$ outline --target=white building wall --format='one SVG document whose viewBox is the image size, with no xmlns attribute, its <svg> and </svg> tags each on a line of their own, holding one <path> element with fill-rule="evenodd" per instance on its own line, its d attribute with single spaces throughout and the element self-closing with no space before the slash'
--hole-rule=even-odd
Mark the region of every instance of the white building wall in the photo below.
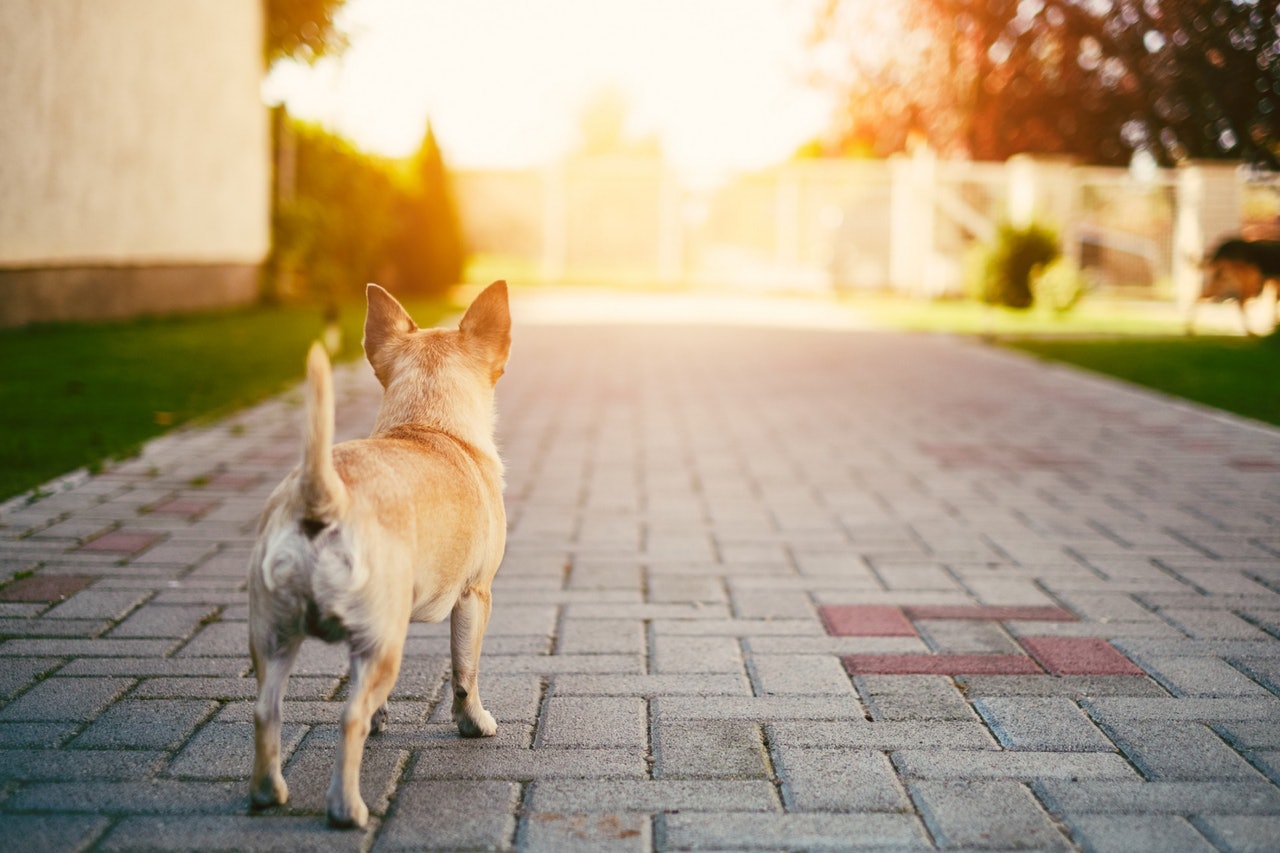
<svg viewBox="0 0 1280 853">
<path fill-rule="evenodd" d="M 0 270 L 45 270 L 64 267 L 257 266 L 268 253 L 270 232 L 270 143 L 268 114 L 259 94 L 262 75 L 262 10 L 260 0 L 3 0 L 0 4 Z M 0 278 L 0 303 L 20 296 L 4 292 L 5 278 Z"/>
</svg>

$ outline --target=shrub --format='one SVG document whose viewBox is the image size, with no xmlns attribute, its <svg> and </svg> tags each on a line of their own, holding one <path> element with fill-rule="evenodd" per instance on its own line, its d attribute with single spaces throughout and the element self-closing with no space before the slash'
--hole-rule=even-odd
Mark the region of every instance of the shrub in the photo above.
<svg viewBox="0 0 1280 853">
<path fill-rule="evenodd" d="M 1034 301 L 1032 279 L 1036 272 L 1059 257 L 1060 251 L 1056 233 L 1050 229 L 1034 223 L 1022 228 L 1006 223 L 999 226 L 993 240 L 982 248 L 973 270 L 969 286 L 973 295 L 984 303 L 1021 309 L 1030 308 Z"/>
<path fill-rule="evenodd" d="M 1079 269 L 1063 258 L 1059 258 L 1044 266 L 1032 279 L 1032 290 L 1036 303 L 1045 307 L 1057 314 L 1065 314 L 1074 308 L 1089 290 L 1088 282 Z"/>
</svg>

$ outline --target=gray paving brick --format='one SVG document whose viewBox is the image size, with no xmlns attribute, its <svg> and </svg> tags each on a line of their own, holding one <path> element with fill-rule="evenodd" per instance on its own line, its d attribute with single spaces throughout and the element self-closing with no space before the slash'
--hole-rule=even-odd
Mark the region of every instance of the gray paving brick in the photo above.
<svg viewBox="0 0 1280 853">
<path fill-rule="evenodd" d="M 930 620 L 916 621 L 917 629 L 933 649 L 940 654 L 1022 654 L 1021 648 L 999 623 L 979 620 Z"/>
<path fill-rule="evenodd" d="M 247 779 L 252 766 L 254 741 L 252 725 L 214 722 L 205 725 L 194 735 L 168 765 L 166 772 L 170 777 L 192 779 Z M 305 727 L 291 720 L 286 716 L 281 735 L 281 755 L 285 760 L 301 741 L 306 732 Z"/>
<path fill-rule="evenodd" d="M 51 813 L 166 814 L 182 815 L 195 813 L 240 814 L 248 807 L 247 783 L 167 780 L 142 777 L 128 781 L 57 781 L 26 784 L 6 801 L 6 807 L 15 811 Z M 84 755 L 93 756 L 95 752 L 86 750 Z"/>
<path fill-rule="evenodd" d="M 134 748 L 171 749 L 181 745 L 200 723 L 215 712 L 217 704 L 211 701 L 189 700 L 152 700 L 142 701 L 124 700 L 113 705 L 95 719 L 69 746 L 77 748 Z"/>
<path fill-rule="evenodd" d="M 744 589 L 737 585 L 730 583 L 730 597 L 735 617 L 746 619 L 773 619 L 777 618 L 798 619 L 817 619 L 816 611 L 808 595 L 800 591 L 760 590 Z"/>
<path fill-rule="evenodd" d="M 748 669 L 756 686 L 758 695 L 826 695 L 850 697 L 855 694 L 849 677 L 837 657 L 830 655 L 771 655 L 755 654 L 750 657 Z"/>
<path fill-rule="evenodd" d="M 1198 723 L 1171 723 L 1164 720 L 1116 721 L 1107 722 L 1106 728 L 1112 739 L 1148 778 L 1163 780 L 1222 779 L 1257 779 L 1257 771 L 1207 727 Z"/>
<path fill-rule="evenodd" d="M 320 814 L 326 812 L 328 787 L 333 770 L 339 738 L 335 729 L 324 732 L 312 732 L 293 753 L 283 771 L 289 791 L 289 809 Z M 385 815 L 391 797 L 409 758 L 409 751 L 383 748 L 376 735 L 368 741 L 361 763 L 360 784 L 362 796 L 372 815 Z"/>
<path fill-rule="evenodd" d="M 1127 814 L 1123 815 L 1086 815 L 1069 817 L 1068 822 L 1074 836 L 1088 853 L 1167 853 L 1174 851 L 1189 853 L 1212 853 L 1217 849 L 1183 817 L 1175 815 L 1156 815 Z"/>
<path fill-rule="evenodd" d="M 974 707 L 991 728 L 1004 747 L 1014 750 L 1052 751 L 1059 752 L 1112 752 L 1115 747 L 1107 737 L 1092 723 L 1073 701 L 1065 697 L 1007 697 L 993 696 L 975 700 Z"/>
<path fill-rule="evenodd" d="M 717 814 L 661 814 L 657 835 L 659 850 L 848 849 L 851 838 L 866 849 L 905 850 L 932 849 L 918 819 L 915 815 L 871 813 L 845 814 L 791 814 L 776 816 L 731 813 Z"/>
<path fill-rule="evenodd" d="M 653 813 L 665 811 L 698 812 L 732 811 L 737 812 L 778 812 L 780 808 L 774 787 L 770 782 L 762 780 L 638 780 L 545 780 L 534 782 L 527 806 L 531 811 L 548 813 Z"/>
<path fill-rule="evenodd" d="M 1067 848 L 1066 840 L 1027 788 L 1015 781 L 921 781 L 910 784 L 911 792 L 929 829 L 939 846 L 948 847 L 1054 850 Z"/>
<path fill-rule="evenodd" d="M 72 660 L 59 671 L 59 675 L 74 676 L 123 676 L 140 678 L 152 676 L 159 677 L 213 676 L 232 678 L 240 678 L 248 675 L 250 664 L 248 658 L 197 658 L 183 659 L 169 658 L 109 657 L 105 658 L 80 658 Z"/>
<path fill-rule="evenodd" d="M 78 732 L 81 727 L 80 723 L 69 721 L 60 722 L 0 723 L 0 749 L 35 748 L 54 748 L 62 745 Z"/>
<path fill-rule="evenodd" d="M 0 698 L 9 698 L 24 690 L 42 676 L 58 667 L 63 662 L 56 658 L 18 658 L 6 660 L 5 665 L 0 668 Z"/>
<path fill-rule="evenodd" d="M 1115 719 L 1220 722 L 1267 719 L 1280 720 L 1280 699 L 1238 698 L 1121 698 L 1105 697 L 1082 700 L 1082 706 L 1096 719 L 1106 721 Z"/>
<path fill-rule="evenodd" d="M 719 673 L 734 674 L 743 671 L 743 660 L 738 641 L 730 637 L 697 637 L 658 635 L 653 638 L 652 666 L 654 672 L 659 674 L 682 673 Z"/>
<path fill-rule="evenodd" d="M 304 851 L 313 850 L 361 851 L 367 843 L 365 832 L 338 833 L 327 828 L 323 820 L 314 816 L 258 815 L 232 815 L 162 816 L 129 816 L 122 819 L 103 840 L 98 849 L 126 853 L 138 851 L 234 850 L 255 853 L 259 851 Z"/>
<path fill-rule="evenodd" d="M 400 789 L 373 850 L 421 850 L 424 839 L 430 839 L 431 846 L 443 849 L 506 849 L 515 831 L 515 816 L 519 795 L 519 786 L 511 782 L 481 781 L 476 782 L 415 780 L 405 783 Z"/>
<path fill-rule="evenodd" d="M 517 748 L 488 749 L 472 748 L 472 741 L 452 743 L 443 741 L 453 747 L 447 755 L 424 751 L 419 753 L 411 773 L 411 778 L 434 779 L 485 779 L 527 781 L 542 779 L 598 779 L 644 778 L 648 776 L 648 766 L 643 751 L 635 748 L 556 748 L 542 747 L 530 749 L 522 745 Z"/>
<path fill-rule="evenodd" d="M 543 684 L 540 678 L 528 675 L 498 676 L 483 674 L 480 680 L 480 693 L 485 708 L 491 712 L 500 725 L 522 722 L 536 723 L 543 692 Z M 438 703 L 430 719 L 434 722 L 451 722 L 452 701 Z M 437 686 L 436 694 L 452 696 L 451 687 L 440 691 Z"/>
<path fill-rule="evenodd" d="M 1198 639 L 1247 640 L 1263 640 L 1267 634 L 1230 612 L 1183 608 L 1168 608 L 1160 610 L 1160 615 L 1191 636 Z"/>
<path fill-rule="evenodd" d="M 0 721 L 19 721 L 90 720 L 133 686 L 134 680 L 123 678 L 73 678 L 53 676 L 36 684 L 24 694 L 0 710 Z"/>
<path fill-rule="evenodd" d="M 1156 781 L 1044 780 L 1036 783 L 1037 792 L 1048 808 L 1058 814 L 1206 814 L 1229 815 L 1280 814 L 1280 790 L 1264 781 L 1239 781 L 1227 779 L 1207 784 L 1202 781 Z"/>
<path fill-rule="evenodd" d="M 117 620 L 148 597 L 148 593 L 137 591 L 105 591 L 97 589 L 78 592 L 53 608 L 44 616 L 48 618 L 87 619 L 98 619 Z"/>
<path fill-rule="evenodd" d="M 0 766 L 3 770 L 3 778 L 10 780 L 60 781 L 65 780 L 135 780 L 149 778 L 168 756 L 158 751 L 130 750 L 20 749 L 0 749 Z"/>
<path fill-rule="evenodd" d="M 653 729 L 654 777 L 664 779 L 726 778 L 747 778 L 768 779 L 770 774 L 758 724 L 743 720 L 714 720 L 710 721 L 673 721 L 656 723 Z"/>
<path fill-rule="evenodd" d="M 700 674 L 696 679 L 682 674 L 668 675 L 594 675 L 568 674 L 555 676 L 551 684 L 550 694 L 559 696 L 588 695 L 630 695 L 647 697 L 677 695 L 712 696 L 752 696 L 751 685 L 745 676 L 735 675 Z"/>
<path fill-rule="evenodd" d="M 1261 720 L 1259 721 L 1233 722 L 1215 725 L 1214 729 L 1228 741 L 1240 749 L 1280 749 L 1280 727 L 1272 720 Z"/>
<path fill-rule="evenodd" d="M 560 654 L 643 654 L 645 650 L 645 637 L 642 623 L 638 620 L 630 623 L 608 620 L 565 619 L 561 622 L 555 648 Z"/>
<path fill-rule="evenodd" d="M 199 630 L 204 620 L 215 613 L 215 608 L 207 605 L 169 606 L 152 604 L 142 606 L 111 631 L 109 636 L 113 638 L 126 638 L 187 637 Z"/>
<path fill-rule="evenodd" d="M 979 722 L 939 721 L 903 721 L 868 722 L 864 720 L 833 721 L 815 720 L 806 721 L 783 718 L 767 724 L 770 742 L 780 746 L 891 750 L 916 748 L 997 749 L 998 745 L 986 727 Z"/>
<path fill-rule="evenodd" d="M 783 783 L 783 795 L 789 811 L 850 812 L 880 811 L 887 812 L 911 812 L 912 806 L 887 756 L 882 752 L 866 750 L 799 748 L 781 746 L 776 749 L 776 770 Z"/>
<path fill-rule="evenodd" d="M 1224 697 L 1271 697 L 1271 692 L 1221 659 L 1209 657 L 1187 657 L 1154 656 L 1138 660 L 1140 665 L 1176 696 L 1217 698 Z"/>
<path fill-rule="evenodd" d="M 686 576 L 654 573 L 648 577 L 648 600 L 654 603 L 677 603 L 696 602 L 710 604 L 723 604 L 726 600 L 726 591 L 722 580 L 718 577 L 700 576 Z"/>
<path fill-rule="evenodd" d="M 709 703 L 692 696 L 660 696 L 652 701 L 653 717 L 664 719 L 714 719 L 781 720 L 791 718 L 803 720 L 865 720 L 864 711 L 856 699 L 845 700 L 839 697 L 776 696 L 768 697 L 723 697 Z"/>
<path fill-rule="evenodd" d="M 950 750 L 934 749 L 899 749 L 891 757 L 902 778 L 949 780 L 1007 779 L 1032 780 L 1045 778 L 1098 779 L 1130 779 L 1140 777 L 1122 756 L 1112 753 L 1072 753 L 1050 752 Z"/>
<path fill-rule="evenodd" d="M 138 657 L 162 657 L 175 647 L 176 641 L 169 639 L 160 640 L 142 639 L 13 639 L 0 643 L 0 657 L 7 659 L 18 657 L 117 657 L 121 658 Z"/>
<path fill-rule="evenodd" d="M 1199 818 L 1196 822 L 1199 828 L 1223 850 L 1229 853 L 1270 853 L 1275 850 L 1280 836 L 1280 815 L 1248 815 L 1230 816 L 1208 815 Z"/>
<path fill-rule="evenodd" d="M 644 700 L 633 697 L 553 697 L 547 700 L 538 737 L 538 745 L 546 747 L 630 747 L 643 748 L 647 743 Z"/>
<path fill-rule="evenodd" d="M 856 679 L 858 690 L 865 700 L 872 717 L 878 721 L 975 720 L 974 712 L 949 677 L 921 675 L 884 675 L 880 676 L 861 676 Z"/>
<path fill-rule="evenodd" d="M 7 815 L 0 823 L 0 849 L 15 851 L 22 850 L 30 853 L 57 852 L 89 849 L 95 840 L 101 836 L 110 824 L 110 820 L 103 816 L 74 816 Z"/>
</svg>

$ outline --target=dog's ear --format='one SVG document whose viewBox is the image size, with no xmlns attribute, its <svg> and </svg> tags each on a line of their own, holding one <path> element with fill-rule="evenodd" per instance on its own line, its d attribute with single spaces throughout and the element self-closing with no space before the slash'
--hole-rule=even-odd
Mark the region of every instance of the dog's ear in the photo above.
<svg viewBox="0 0 1280 853">
<path fill-rule="evenodd" d="M 367 358 L 380 381 L 386 384 L 390 363 L 390 345 L 417 330 L 417 325 L 396 299 L 384 289 L 376 284 L 370 283 L 366 287 L 367 311 L 363 337 L 363 345 Z"/>
<path fill-rule="evenodd" d="M 509 353 L 511 339 L 510 332 L 511 325 L 506 282 L 499 280 L 487 287 L 473 302 L 460 322 L 459 329 L 465 340 L 490 363 L 494 382 L 501 376 Z"/>
</svg>

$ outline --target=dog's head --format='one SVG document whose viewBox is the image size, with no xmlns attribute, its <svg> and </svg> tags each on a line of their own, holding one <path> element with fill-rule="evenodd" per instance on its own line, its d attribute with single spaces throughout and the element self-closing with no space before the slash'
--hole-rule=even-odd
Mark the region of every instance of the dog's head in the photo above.
<svg viewBox="0 0 1280 853">
<path fill-rule="evenodd" d="M 376 284 L 367 285 L 368 308 L 364 330 L 363 344 L 367 358 L 382 385 L 389 389 L 396 379 L 410 371 L 416 376 L 436 376 L 447 373 L 469 374 L 492 388 L 504 371 L 510 348 L 510 317 L 506 281 L 497 281 L 486 288 L 469 307 L 456 330 L 438 329 L 420 329 L 396 299 Z"/>
</svg>

